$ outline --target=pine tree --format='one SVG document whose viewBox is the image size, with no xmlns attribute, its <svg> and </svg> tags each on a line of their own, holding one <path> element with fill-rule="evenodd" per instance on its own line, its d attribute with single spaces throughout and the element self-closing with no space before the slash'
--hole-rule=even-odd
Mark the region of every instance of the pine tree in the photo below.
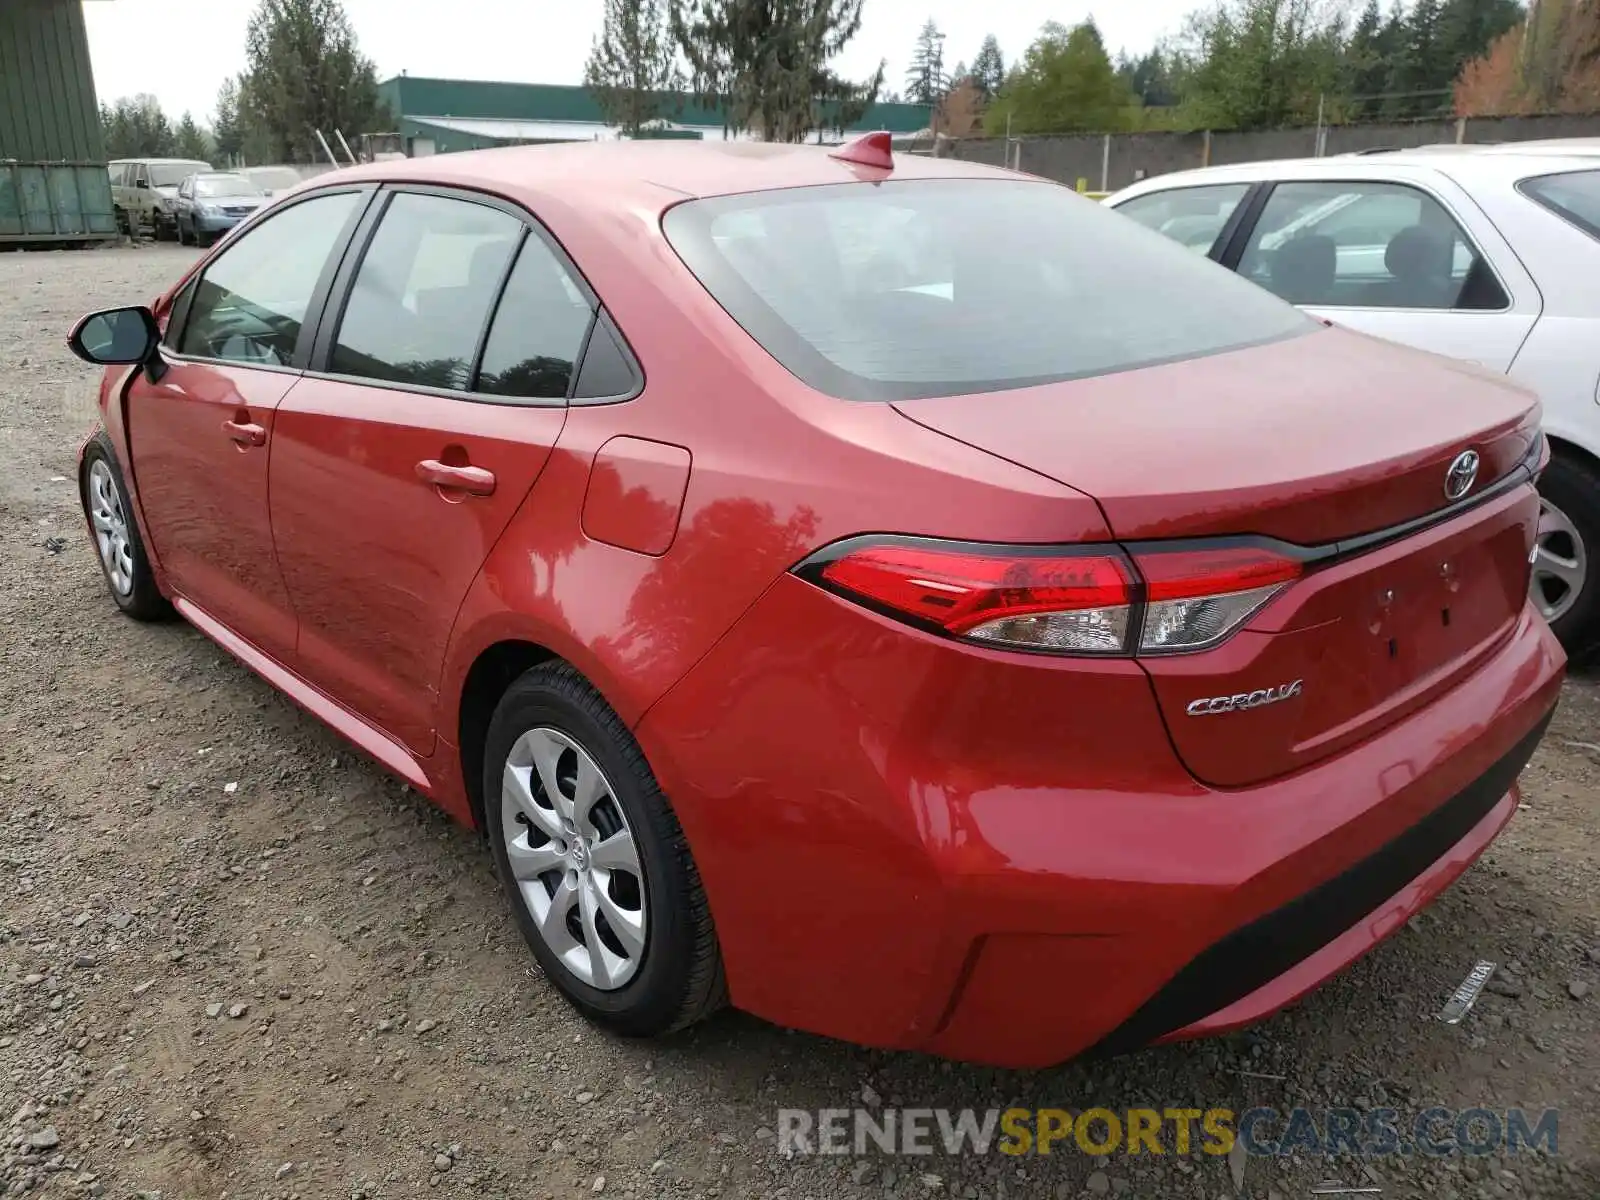
<svg viewBox="0 0 1600 1200">
<path fill-rule="evenodd" d="M 737 132 L 752 130 L 767 140 L 796 142 L 821 129 L 843 129 L 859 120 L 877 96 L 885 75 L 882 62 L 871 79 L 859 84 L 843 79 L 828 67 L 861 28 L 863 0 L 791 0 L 779 5 L 766 0 L 670 0 L 669 18 L 674 40 L 689 63 L 692 87 L 700 102 L 721 109 L 727 129 Z"/>
<path fill-rule="evenodd" d="M 943 44 L 946 36 L 940 32 L 935 22 L 930 17 L 919 32 L 906 77 L 906 96 L 911 102 L 929 105 L 937 104 L 950 84 L 943 70 Z"/>
<path fill-rule="evenodd" d="M 973 64 L 972 73 L 976 86 L 986 99 L 991 99 L 999 92 L 1005 81 L 1006 71 L 1001 49 L 995 36 L 991 34 L 986 37 Z"/>
<path fill-rule="evenodd" d="M 340 0 L 261 0 L 247 27 L 246 46 L 247 69 L 240 83 L 240 106 L 246 128 L 259 136 L 269 156 L 283 162 L 311 162 L 322 157 L 317 131 L 331 138 L 337 129 L 349 136 L 381 131 L 390 122 L 379 97 L 374 66 L 359 50 L 354 33 Z"/>
<path fill-rule="evenodd" d="M 244 145 L 244 132 L 241 122 L 239 87 L 237 79 L 230 78 L 223 83 L 219 89 L 213 120 L 213 136 L 218 159 L 226 163 L 231 163 L 242 153 Z"/>
<path fill-rule="evenodd" d="M 606 0 L 603 29 L 595 42 L 585 70 L 584 82 L 610 123 L 635 138 L 645 124 L 669 111 L 676 104 L 676 91 L 682 84 L 663 0 Z"/>
<path fill-rule="evenodd" d="M 129 98 L 121 98 L 109 107 L 102 105 L 101 112 L 104 142 L 108 158 L 172 157 L 178 153 L 177 140 L 170 122 L 155 97 L 147 93 Z"/>
<path fill-rule="evenodd" d="M 185 112 L 174 132 L 177 156 L 179 157 L 209 162 L 212 154 L 211 140 L 206 131 L 199 126 L 189 112 Z"/>
<path fill-rule="evenodd" d="M 1378 0 L 1368 0 L 1347 44 L 1344 61 L 1343 86 L 1349 105 L 1347 116 L 1358 120 L 1375 119 L 1381 111 L 1382 100 L 1378 98 L 1388 84 L 1392 66 L 1386 57 L 1383 39 L 1384 20 Z"/>
<path fill-rule="evenodd" d="M 1088 20 L 1069 30 L 1057 22 L 1048 23 L 1006 82 L 984 121 L 990 133 L 1003 132 L 1009 117 L 1013 134 L 1076 131 L 1111 132 L 1125 127 L 1134 99 L 1112 64 L 1096 26 Z"/>
</svg>

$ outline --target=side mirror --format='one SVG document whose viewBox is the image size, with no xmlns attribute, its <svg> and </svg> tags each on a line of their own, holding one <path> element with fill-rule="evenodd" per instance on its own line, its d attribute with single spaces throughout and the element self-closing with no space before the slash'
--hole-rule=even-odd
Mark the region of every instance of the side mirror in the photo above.
<svg viewBox="0 0 1600 1200">
<path fill-rule="evenodd" d="M 146 364 L 154 359 L 161 333 L 154 316 L 148 308 L 140 306 L 100 311 L 84 317 L 73 327 L 68 339 L 68 346 L 75 355 L 87 362 L 98 365 Z"/>
</svg>

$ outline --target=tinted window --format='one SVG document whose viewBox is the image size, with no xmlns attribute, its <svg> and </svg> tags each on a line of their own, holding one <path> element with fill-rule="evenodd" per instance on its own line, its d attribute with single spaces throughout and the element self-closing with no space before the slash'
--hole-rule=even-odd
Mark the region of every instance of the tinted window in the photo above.
<svg viewBox="0 0 1600 1200">
<path fill-rule="evenodd" d="M 467 390 L 479 343 L 498 289 L 525 225 L 519 219 L 485 205 L 437 196 L 403 193 L 394 195 L 370 243 L 350 292 L 328 369 L 335 373 L 456 390 Z"/>
<path fill-rule="evenodd" d="M 696 200 L 670 209 L 663 224 L 674 247 L 721 305 L 784 366 L 814 388 L 845 398 L 875 400 L 981 392 L 1102 374 L 1223 351 L 1308 331 L 1315 326 L 1284 303 L 1103 206 L 1056 185 L 1029 182 L 944 180 L 827 186 Z"/>
<path fill-rule="evenodd" d="M 1115 211 L 1144 225 L 1201 254 L 1209 253 L 1232 215 L 1249 190 L 1249 183 L 1198 187 L 1186 187 L 1142 195 L 1117 205 Z"/>
<path fill-rule="evenodd" d="M 1499 309 L 1510 303 L 1487 264 L 1457 222 L 1437 200 L 1419 189 L 1384 182 L 1316 182 L 1277 184 L 1241 257 L 1240 272 L 1293 303 L 1316 306 L 1446 310 L 1462 308 Z"/>
<path fill-rule="evenodd" d="M 1521 190 L 1531 198 L 1595 238 L 1600 239 L 1600 170 L 1594 170 L 1547 176 L 1526 180 L 1519 185 Z"/>
<path fill-rule="evenodd" d="M 497 310 L 485 350 L 476 390 L 488 394 L 535 398 L 566 398 L 576 362 L 592 317 L 590 306 L 549 248 L 536 236 L 527 237 Z"/>
<path fill-rule="evenodd" d="M 182 336 L 182 353 L 239 362 L 284 365 L 291 361 L 315 289 L 329 254 L 364 197 L 361 193 L 343 193 L 308 199 L 275 215 L 246 232 L 207 267 L 194 298 Z"/>
</svg>

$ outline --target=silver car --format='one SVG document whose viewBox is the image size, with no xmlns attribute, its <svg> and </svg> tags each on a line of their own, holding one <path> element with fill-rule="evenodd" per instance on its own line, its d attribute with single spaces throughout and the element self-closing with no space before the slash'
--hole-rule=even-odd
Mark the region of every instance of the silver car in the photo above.
<svg viewBox="0 0 1600 1200">
<path fill-rule="evenodd" d="M 183 245 L 192 240 L 199 245 L 209 245 L 268 202 L 268 197 L 253 181 L 241 174 L 213 172 L 190 175 L 178 188 L 175 215 L 178 241 Z"/>
</svg>

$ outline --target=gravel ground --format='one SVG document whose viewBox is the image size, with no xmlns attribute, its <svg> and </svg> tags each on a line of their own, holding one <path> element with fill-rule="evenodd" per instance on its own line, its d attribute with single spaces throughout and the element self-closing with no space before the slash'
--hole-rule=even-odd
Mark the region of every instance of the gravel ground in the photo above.
<svg viewBox="0 0 1600 1200">
<path fill-rule="evenodd" d="M 151 247 L 0 256 L 0 449 L 0 1194 L 210 1197 L 588 1196 L 777 1197 L 1300 1197 L 1328 1179 L 1404 1197 L 1600 1197 L 1600 814 L 1600 697 L 1592 680 L 1573 680 L 1547 742 L 1524 777 L 1527 806 L 1483 861 L 1416 923 L 1294 1010 L 1240 1036 L 1041 1072 L 1002 1072 L 844 1046 L 730 1014 L 664 1043 L 623 1044 L 584 1026 L 542 980 L 506 916 L 482 845 L 363 759 L 182 623 L 142 627 L 114 613 L 80 519 L 72 477 L 76 447 L 92 423 L 93 374 L 62 347 L 69 320 L 93 305 L 147 300 L 176 275 L 193 251 Z M 1559 1107 L 1559 1152 L 1462 1160 L 1082 1156 L 780 1157 L 776 1110 L 863 1103 L 897 1106 L 1178 1107 Z M 1468 1020 L 1452 1028 L 1434 1014 L 1479 958 L 1506 965 Z"/>
</svg>

